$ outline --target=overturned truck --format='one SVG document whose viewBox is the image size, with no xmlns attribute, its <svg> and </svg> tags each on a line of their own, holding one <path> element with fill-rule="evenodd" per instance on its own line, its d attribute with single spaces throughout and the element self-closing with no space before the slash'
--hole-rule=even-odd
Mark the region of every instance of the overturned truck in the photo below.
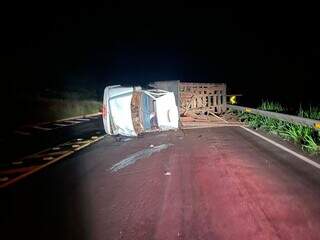
<svg viewBox="0 0 320 240">
<path fill-rule="evenodd" d="M 216 116 L 226 111 L 226 84 L 200 83 L 191 83 L 176 81 L 159 81 L 148 85 L 152 88 L 150 89 L 143 89 L 140 87 L 123 87 L 119 85 L 106 87 L 104 92 L 103 107 L 103 121 L 105 130 L 107 134 L 113 135 L 136 136 L 144 132 L 163 131 L 179 128 L 179 123 L 183 122 L 190 118 L 194 120 L 207 120 L 212 116 Z"/>
<path fill-rule="evenodd" d="M 169 130 L 178 128 L 179 116 L 174 94 L 171 92 L 159 89 L 152 89 L 144 90 L 140 87 L 123 87 L 119 85 L 114 86 L 107 86 L 104 91 L 103 105 L 103 109 L 102 113 L 103 117 L 104 128 L 107 134 L 112 135 L 136 136 L 144 132 L 148 132 Z"/>
<path fill-rule="evenodd" d="M 155 88 L 174 92 L 176 99 L 177 104 L 178 102 L 179 114 L 181 116 L 191 116 L 197 118 L 224 113 L 227 109 L 226 100 L 226 84 L 222 83 L 197 83 L 174 81 L 160 81 L 149 84 L 149 86 Z"/>
</svg>

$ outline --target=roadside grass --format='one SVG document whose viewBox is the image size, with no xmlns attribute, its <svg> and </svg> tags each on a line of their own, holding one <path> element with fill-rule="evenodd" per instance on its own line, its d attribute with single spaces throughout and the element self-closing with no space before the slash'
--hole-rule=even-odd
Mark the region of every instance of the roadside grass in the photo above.
<svg viewBox="0 0 320 240">
<path fill-rule="evenodd" d="M 83 88 L 78 88 L 76 89 L 66 89 L 62 90 L 52 89 L 46 89 L 42 91 L 37 93 L 37 97 L 39 98 L 52 99 L 74 100 L 98 100 L 101 96 L 95 91 Z"/>
<path fill-rule="evenodd" d="M 315 130 L 309 127 L 297 124 L 287 122 L 280 120 L 275 119 L 268 117 L 257 115 L 251 113 L 235 111 L 241 121 L 244 122 L 254 129 L 261 129 L 271 134 L 277 135 L 284 139 L 288 140 L 301 147 L 305 151 L 311 154 L 316 155 L 320 155 L 320 131 Z"/>
<path fill-rule="evenodd" d="M 7 96 L 1 103 L 4 117 L 0 118 L 1 125 L 4 126 L 0 134 L 0 139 L 4 139 L 22 126 L 28 125 L 32 125 L 45 122 L 50 122 L 66 118 L 91 114 L 100 112 L 102 104 L 102 93 L 97 90 L 84 89 L 58 90 L 46 89 L 42 91 L 37 91 L 32 89 L 28 91 L 18 91 L 7 94 L 11 96 L 10 100 Z"/>
<path fill-rule="evenodd" d="M 71 117 L 91 114 L 96 113 L 100 111 L 102 105 L 96 92 L 92 90 L 81 88 L 75 89 L 59 90 L 47 89 L 39 94 L 36 99 L 36 103 L 38 107 L 38 109 L 35 113 L 39 120 L 41 118 L 47 121 L 52 121 Z M 46 110 L 43 115 L 42 113 L 44 109 Z"/>
<path fill-rule="evenodd" d="M 307 118 L 318 120 L 320 120 L 320 107 L 311 106 L 310 105 L 308 109 L 303 109 L 301 105 L 300 105 L 299 109 L 298 116 L 302 117 Z"/>
<path fill-rule="evenodd" d="M 66 99 L 44 98 L 38 98 L 31 101 L 25 101 L 23 108 L 16 112 L 15 111 L 16 126 L 23 125 L 31 124 L 35 124 L 41 122 L 49 122 L 72 117 L 77 116 L 81 116 L 96 113 L 100 111 L 101 107 L 101 103 L 97 101 L 93 100 L 82 100 Z"/>
<path fill-rule="evenodd" d="M 27 93 L 17 96 L 11 106 L 10 112 L 14 117 L 9 124 L 11 129 L 14 129 L 22 125 L 35 124 L 41 122 L 50 122 L 62 119 L 76 116 L 80 116 L 97 113 L 101 110 L 102 102 L 94 92 L 88 90 L 86 91 L 81 89 L 78 91 L 73 90 L 71 91 L 62 91 L 47 89 L 45 91 L 34 94 Z"/>
<path fill-rule="evenodd" d="M 278 102 L 263 100 L 262 103 L 256 108 L 258 109 L 266 111 L 270 111 L 274 112 L 285 113 L 288 111 L 288 108 Z M 307 108 L 303 108 L 301 104 L 297 113 L 298 116 L 311 119 L 320 120 L 320 107 L 318 106 L 310 106 Z"/>
<path fill-rule="evenodd" d="M 101 107 L 101 103 L 97 101 L 91 100 L 83 100 L 61 99 L 41 99 L 38 103 L 38 107 L 39 111 L 35 112 L 38 119 L 43 119 L 43 121 L 53 121 L 66 118 L 77 116 L 81 116 L 96 113 L 100 111 Z M 46 113 L 42 113 L 41 109 L 47 109 Z"/>
<path fill-rule="evenodd" d="M 279 103 L 277 102 L 265 100 L 263 100 L 261 104 L 258 108 L 258 109 L 266 111 L 281 112 L 286 112 L 287 110 L 287 108 Z"/>
</svg>

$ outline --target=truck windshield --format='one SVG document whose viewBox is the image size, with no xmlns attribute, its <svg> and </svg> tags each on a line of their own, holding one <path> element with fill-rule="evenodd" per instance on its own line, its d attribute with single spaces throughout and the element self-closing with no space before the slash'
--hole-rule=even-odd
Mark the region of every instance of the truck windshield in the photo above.
<svg viewBox="0 0 320 240">
<path fill-rule="evenodd" d="M 158 125 L 157 120 L 156 111 L 156 107 L 155 100 L 153 99 L 149 96 L 143 93 L 141 96 L 140 114 L 142 121 L 143 126 L 145 130 L 151 130 L 156 129 Z"/>
</svg>

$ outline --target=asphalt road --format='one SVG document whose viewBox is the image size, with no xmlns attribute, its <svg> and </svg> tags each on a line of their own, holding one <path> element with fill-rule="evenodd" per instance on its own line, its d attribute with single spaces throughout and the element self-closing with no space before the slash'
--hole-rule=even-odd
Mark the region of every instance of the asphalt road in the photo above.
<svg viewBox="0 0 320 240">
<path fill-rule="evenodd" d="M 64 127 L 58 126 L 56 124 L 60 125 L 64 122 L 49 123 L 38 126 L 29 126 L 28 128 L 21 130 L 22 133 L 26 132 L 28 134 L 24 134 L 13 132 L 0 139 L 0 149 L 2 157 L 0 160 L 0 163 L 13 161 L 26 156 L 56 145 L 73 139 L 82 138 L 96 132 L 104 132 L 103 127 L 101 116 L 96 116 L 94 117 L 83 118 L 87 121 L 80 122 L 80 120 L 78 124 L 71 124 Z"/>
<path fill-rule="evenodd" d="M 320 239 L 320 171 L 293 156 L 238 127 L 219 127 L 221 128 L 198 129 L 147 135 L 128 141 L 118 142 L 108 137 L 65 160 L 64 160 L 2 192 L 0 197 L 1 239 L 156 239 Z"/>
</svg>

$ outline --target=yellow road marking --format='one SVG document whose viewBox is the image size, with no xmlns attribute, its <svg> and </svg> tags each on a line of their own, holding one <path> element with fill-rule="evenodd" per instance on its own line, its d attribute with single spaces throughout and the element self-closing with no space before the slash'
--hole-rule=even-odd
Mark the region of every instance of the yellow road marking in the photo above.
<svg viewBox="0 0 320 240">
<path fill-rule="evenodd" d="M 4 182 L 9 180 L 9 178 L 5 176 L 4 177 L 0 177 L 0 182 Z"/>
<path fill-rule="evenodd" d="M 79 124 L 80 122 L 79 121 L 69 120 L 64 120 L 66 121 L 62 121 L 64 122 L 72 124 Z"/>
<path fill-rule="evenodd" d="M 0 173 L 0 174 L 5 175 L 17 173 L 21 173 L 29 171 L 35 168 L 37 166 L 30 166 L 26 167 L 22 167 L 10 169 L 1 170 Z"/>
<path fill-rule="evenodd" d="M 12 165 L 19 165 L 23 163 L 23 161 L 16 161 L 12 162 Z"/>
<path fill-rule="evenodd" d="M 38 126 L 33 126 L 34 129 L 40 129 L 38 130 L 48 131 L 53 129 L 49 128 Z"/>
<path fill-rule="evenodd" d="M 75 143 L 82 145 L 80 144 L 85 144 L 91 141 L 92 140 L 87 140 L 83 141 L 78 141 Z"/>
<path fill-rule="evenodd" d="M 62 155 L 70 151 L 68 150 L 66 151 L 52 152 L 44 153 L 34 156 L 35 158 L 48 157 L 53 156 Z"/>
<path fill-rule="evenodd" d="M 63 127 L 69 126 L 69 123 L 68 125 L 66 124 L 55 123 L 52 125 Z"/>
<path fill-rule="evenodd" d="M 44 168 L 60 160 L 69 156 L 74 153 L 74 152 L 84 148 L 104 138 L 104 136 L 101 136 L 97 138 L 75 149 L 73 150 L 75 151 L 70 151 L 58 157 L 53 160 L 46 163 L 40 166 L 36 167 L 30 171 L 27 172 L 17 177 L 7 181 L 2 184 L 0 184 L 0 188 L 3 188 L 13 184 L 21 180 L 34 173 L 39 171 Z M 41 151 L 40 153 L 42 153 L 49 150 L 43 150 L 45 151 Z M 38 155 L 36 154 L 32 155 L 34 156 Z M 30 158 L 29 156 L 28 158 Z"/>
</svg>

